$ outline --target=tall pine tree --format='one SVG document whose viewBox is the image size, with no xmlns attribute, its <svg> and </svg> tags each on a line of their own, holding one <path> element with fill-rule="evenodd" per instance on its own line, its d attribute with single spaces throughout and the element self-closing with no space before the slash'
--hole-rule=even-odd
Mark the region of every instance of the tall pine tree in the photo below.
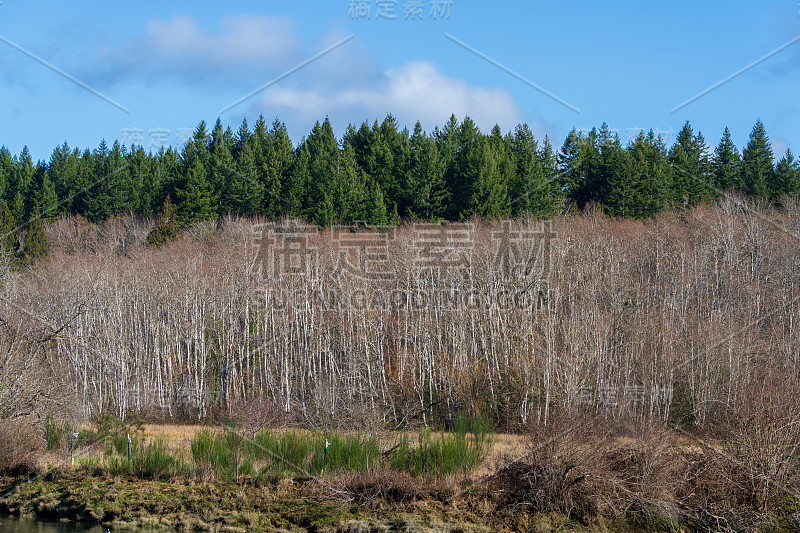
<svg viewBox="0 0 800 533">
<path fill-rule="evenodd" d="M 741 179 L 741 158 L 738 150 L 732 141 L 729 129 L 726 127 L 719 143 L 715 150 L 712 160 L 712 166 L 714 174 L 714 184 L 717 189 L 723 190 L 735 187 L 741 188 L 740 177 Z"/>
<path fill-rule="evenodd" d="M 789 148 L 776 166 L 773 183 L 770 189 L 771 194 L 775 196 L 788 195 L 797 195 L 800 191 L 800 165 Z"/>
<path fill-rule="evenodd" d="M 287 187 L 290 181 L 293 158 L 293 148 L 285 124 L 276 119 L 272 124 L 268 134 L 267 145 L 263 167 L 264 205 L 264 213 L 268 216 L 276 218 L 289 212 L 292 203 L 285 197 Z"/>
<path fill-rule="evenodd" d="M 264 200 L 264 190 L 258 174 L 255 156 L 251 141 L 242 145 L 236 156 L 235 167 L 236 172 L 229 174 L 229 186 L 228 197 L 233 212 L 246 215 L 253 215 L 261 212 Z"/>
<path fill-rule="evenodd" d="M 449 194 L 444 177 L 444 166 L 438 152 L 435 141 L 424 132 L 419 121 L 417 121 L 410 139 L 410 157 L 405 186 L 407 196 L 408 216 L 420 220 L 439 220 L 444 216 L 449 199 Z"/>
<path fill-rule="evenodd" d="M 365 207 L 368 194 L 364 174 L 358 167 L 354 150 L 351 144 L 346 144 L 341 157 L 341 162 L 336 182 L 336 203 L 339 207 L 339 220 L 344 223 L 350 223 L 367 220 Z"/>
<path fill-rule="evenodd" d="M 59 207 L 58 202 L 58 198 L 53 185 L 49 178 L 46 166 L 42 163 L 37 165 L 33 181 L 28 194 L 28 204 L 26 211 L 31 218 L 35 212 L 40 213 L 42 218 L 46 220 L 52 220 L 57 216 Z"/>
<path fill-rule="evenodd" d="M 748 144 L 743 151 L 742 160 L 742 175 L 741 180 L 744 191 L 751 196 L 766 198 L 770 191 L 770 185 L 774 179 L 774 161 L 772 148 L 763 123 L 759 119 L 751 132 Z"/>
<path fill-rule="evenodd" d="M 673 190 L 673 201 L 678 205 L 689 207 L 710 199 L 715 195 L 714 180 L 706 152 L 707 148 L 702 134 L 694 135 L 688 120 L 684 126 L 678 134 L 676 141 L 669 153 L 668 160 L 673 170 L 672 174 Z"/>
<path fill-rule="evenodd" d="M 179 228 L 177 222 L 177 215 L 171 203 L 169 196 L 166 196 L 161 210 L 158 214 L 155 221 L 155 225 L 147 237 L 148 243 L 154 246 L 160 246 L 176 238 L 179 233 Z"/>
<path fill-rule="evenodd" d="M 490 139 L 480 137 L 480 152 L 474 152 L 477 159 L 477 165 L 473 180 L 470 187 L 472 194 L 469 211 L 485 219 L 499 219 L 509 217 L 510 211 L 507 180 L 501 174 L 498 162 L 498 158 L 504 157 L 500 144 L 503 138 L 498 139 L 498 146 L 493 147 Z"/>
<path fill-rule="evenodd" d="M 17 224 L 7 204 L 4 201 L 0 207 L 0 252 L 8 255 L 15 258 L 19 252 L 20 245 L 17 234 Z"/>
<path fill-rule="evenodd" d="M 185 177 L 176 189 L 176 212 L 179 226 L 186 227 L 191 225 L 198 221 L 216 218 L 216 210 L 212 200 L 212 195 L 205 175 L 205 171 L 199 159 L 191 147 L 185 151 L 187 159 L 184 164 L 184 171 Z M 190 141 L 187 146 L 194 144 Z"/>
<path fill-rule="evenodd" d="M 26 263 L 30 265 L 42 260 L 46 260 L 49 256 L 49 249 L 47 237 L 44 228 L 42 220 L 37 210 L 32 214 L 32 219 L 25 229 L 24 240 L 22 251 L 22 258 Z"/>
</svg>

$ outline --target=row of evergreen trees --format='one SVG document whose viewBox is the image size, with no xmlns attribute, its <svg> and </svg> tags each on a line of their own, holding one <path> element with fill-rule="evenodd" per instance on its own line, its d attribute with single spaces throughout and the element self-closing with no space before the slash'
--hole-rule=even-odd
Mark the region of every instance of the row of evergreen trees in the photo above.
<svg viewBox="0 0 800 533">
<path fill-rule="evenodd" d="M 223 128 L 219 118 L 211 132 L 203 121 L 180 152 L 170 148 L 152 154 L 140 146 L 107 145 L 104 140 L 94 151 L 56 147 L 48 162 L 34 163 L 26 147 L 18 157 L 0 147 L 0 213 L 6 208 L 17 225 L 40 215 L 47 220 L 65 213 L 78 213 L 94 223 L 126 211 L 153 216 L 169 199 L 180 227 L 225 214 L 301 217 L 320 226 L 360 221 L 373 225 L 397 224 L 401 219 L 456 220 L 476 215 L 490 220 L 529 214 L 546 217 L 572 203 L 580 207 L 594 201 L 614 216 L 645 218 L 665 209 L 711 201 L 724 189 L 737 188 L 752 196 L 768 199 L 800 192 L 800 170 L 790 151 L 776 164 L 763 123 L 757 122 L 742 153 L 734 146 L 727 128 L 712 154 L 703 137 L 686 122 L 672 147 L 652 132 L 642 132 L 625 146 L 606 124 L 587 133 L 572 131 L 557 152 L 546 137 L 539 142 L 525 123 L 504 135 L 497 126 L 484 135 L 468 116 L 460 123 L 453 115 L 444 126 L 427 135 L 418 122 L 412 131 L 401 129 L 390 114 L 381 123 L 350 125 L 341 139 L 337 139 L 329 120 L 316 124 L 306 139 L 293 146 L 284 124 L 277 120 L 269 127 L 261 116 L 252 131 L 245 120 L 237 132 Z"/>
</svg>

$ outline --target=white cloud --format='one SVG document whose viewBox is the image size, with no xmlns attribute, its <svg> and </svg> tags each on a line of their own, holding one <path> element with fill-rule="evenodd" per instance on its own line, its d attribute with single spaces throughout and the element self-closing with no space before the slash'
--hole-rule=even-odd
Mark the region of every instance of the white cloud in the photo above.
<svg viewBox="0 0 800 533">
<path fill-rule="evenodd" d="M 185 82 L 234 83 L 259 79 L 267 73 L 286 68 L 301 60 L 305 53 L 303 43 L 296 33 L 294 21 L 290 18 L 255 15 L 227 15 L 221 18 L 215 30 L 203 28 L 194 17 L 179 15 L 169 19 L 154 19 L 149 22 L 142 33 L 121 45 L 115 45 L 109 42 L 93 48 L 81 61 L 90 79 L 108 83 L 139 77 L 151 80 L 176 79 Z"/>
<path fill-rule="evenodd" d="M 246 112 L 248 118 L 261 113 L 268 117 L 279 117 L 296 133 L 304 134 L 315 121 L 329 116 L 339 132 L 349 123 L 380 119 L 391 112 L 402 125 L 412 126 L 419 119 L 427 131 L 445 123 L 452 113 L 460 120 L 469 115 L 484 132 L 496 124 L 508 131 L 520 122 L 522 114 L 513 96 L 507 89 L 471 85 L 462 79 L 445 74 L 433 62 L 412 60 L 396 68 L 386 68 L 370 48 L 370 43 L 356 37 L 284 79 L 224 118 L 234 122 Z M 218 93 L 245 94 L 345 37 L 344 28 L 334 25 L 315 42 L 305 42 L 299 36 L 293 19 L 241 14 L 222 17 L 216 28 L 208 29 L 191 16 L 178 15 L 171 18 L 151 20 L 139 35 L 118 46 L 108 41 L 94 52 L 96 60 L 83 61 L 89 82 L 108 85 L 121 82 L 148 81 L 154 84 L 169 82 L 190 86 L 202 84 Z M 220 108 L 236 98 L 227 95 L 220 103 Z"/>
<path fill-rule="evenodd" d="M 183 61 L 188 60 L 192 63 L 202 62 L 210 68 L 221 66 L 264 64 L 281 64 L 299 55 L 302 45 L 295 33 L 293 19 L 276 17 L 241 15 L 227 15 L 220 20 L 219 30 L 216 34 L 200 27 L 195 19 L 187 16 L 176 16 L 169 20 L 154 20 L 149 23 L 144 34 L 139 41 L 144 49 L 156 55 L 158 60 L 170 62 L 177 60 Z"/>
<path fill-rule="evenodd" d="M 347 121 L 358 121 L 357 117 L 368 119 L 380 119 L 388 113 L 393 114 L 401 124 L 412 125 L 418 119 L 428 129 L 435 125 L 442 125 L 453 113 L 460 119 L 468 115 L 486 132 L 496 123 L 507 131 L 520 122 L 521 113 L 512 95 L 506 89 L 469 86 L 464 80 L 445 76 L 433 63 L 425 61 L 414 61 L 397 68 L 383 71 L 371 86 L 353 86 L 332 89 L 321 84 L 310 87 L 275 86 L 265 92 L 256 111 L 271 115 L 294 117 L 302 121 L 315 120 L 328 115 L 333 118 L 350 117 Z"/>
</svg>

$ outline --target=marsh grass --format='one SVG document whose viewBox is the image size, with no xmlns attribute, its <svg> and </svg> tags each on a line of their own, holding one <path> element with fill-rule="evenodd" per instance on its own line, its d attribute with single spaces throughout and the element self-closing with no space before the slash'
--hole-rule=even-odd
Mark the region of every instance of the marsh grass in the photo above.
<svg viewBox="0 0 800 533">
<path fill-rule="evenodd" d="M 377 468 L 390 468 L 432 478 L 467 472 L 482 462 L 490 450 L 492 438 L 491 428 L 485 421 L 461 418 L 456 422 L 453 432 L 433 435 L 430 431 L 421 433 L 417 444 L 406 434 L 402 434 L 390 451 L 384 454 L 380 437 L 376 434 L 350 433 L 325 433 L 296 430 L 257 432 L 254 438 L 246 438 L 233 432 L 213 433 L 209 430 L 202 430 L 195 434 L 191 442 L 192 457 L 197 471 L 206 477 L 232 480 L 242 476 L 259 475 L 270 479 L 342 472 L 367 473 Z"/>
<path fill-rule="evenodd" d="M 405 471 L 417 476 L 425 476 L 430 478 L 441 477 L 462 472 L 466 475 L 486 458 L 491 448 L 493 433 L 490 422 L 481 418 L 471 420 L 465 415 L 460 415 L 455 421 L 452 432 L 435 434 L 425 430 L 419 434 L 418 443 L 414 445 L 407 433 L 401 434 L 389 457 L 390 466 L 397 470 Z"/>
<path fill-rule="evenodd" d="M 364 435 L 358 434 L 333 434 L 328 437 L 329 446 L 327 452 L 323 457 L 323 468 L 330 471 L 339 471 L 343 470 L 364 473 L 375 467 L 381 459 L 382 452 L 380 438 L 376 435 Z M 324 436 L 320 436 L 323 444 L 325 440 Z"/>
<path fill-rule="evenodd" d="M 104 469 L 114 475 L 126 475 L 146 479 L 199 478 L 203 480 L 238 481 L 244 478 L 280 479 L 345 473 L 360 474 L 393 469 L 417 476 L 437 478 L 459 473 L 468 473 L 486 457 L 492 445 L 492 428 L 484 421 L 459 417 L 449 433 L 423 432 L 413 439 L 405 432 L 388 444 L 388 450 L 384 451 L 384 443 L 377 433 L 357 433 L 309 431 L 298 429 L 260 431 L 249 437 L 232 430 L 221 431 L 205 428 L 196 431 L 189 441 L 188 450 L 171 446 L 167 437 L 145 437 L 143 432 L 110 431 L 106 434 L 103 461 L 80 464 L 81 468 L 93 470 Z M 58 426 L 53 422 L 50 432 L 54 441 L 60 435 Z"/>
<path fill-rule="evenodd" d="M 57 420 L 53 415 L 48 415 L 45 420 L 44 425 L 44 437 L 46 445 L 48 451 L 54 451 L 59 450 L 67 437 L 71 434 L 72 428 L 69 423 Z"/>
<path fill-rule="evenodd" d="M 315 444 L 310 436 L 303 432 L 289 430 L 281 433 L 262 431 L 257 433 L 251 447 L 254 457 L 261 465 L 261 471 L 266 474 L 279 477 L 284 477 L 302 474 L 313 468 L 313 462 Z M 324 443 L 316 443 L 318 447 L 324 446 Z"/>
<path fill-rule="evenodd" d="M 139 440 L 137 446 L 132 448 L 130 459 L 127 454 L 127 440 L 124 454 L 114 454 L 107 460 L 107 468 L 113 475 L 120 475 L 137 476 L 143 479 L 170 479 L 191 477 L 194 472 L 192 465 L 183 460 L 179 455 L 171 453 L 164 439 L 156 439 L 145 445 Z"/>
</svg>

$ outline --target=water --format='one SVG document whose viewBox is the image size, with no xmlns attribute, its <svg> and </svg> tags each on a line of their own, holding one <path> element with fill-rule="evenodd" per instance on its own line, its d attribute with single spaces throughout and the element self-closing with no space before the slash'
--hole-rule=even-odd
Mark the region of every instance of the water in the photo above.
<svg viewBox="0 0 800 533">
<path fill-rule="evenodd" d="M 19 518 L 0 515 L 0 532 L 5 533 L 105 533 L 107 529 L 97 525 L 90 525 L 66 523 L 55 522 L 29 518 Z"/>
</svg>

